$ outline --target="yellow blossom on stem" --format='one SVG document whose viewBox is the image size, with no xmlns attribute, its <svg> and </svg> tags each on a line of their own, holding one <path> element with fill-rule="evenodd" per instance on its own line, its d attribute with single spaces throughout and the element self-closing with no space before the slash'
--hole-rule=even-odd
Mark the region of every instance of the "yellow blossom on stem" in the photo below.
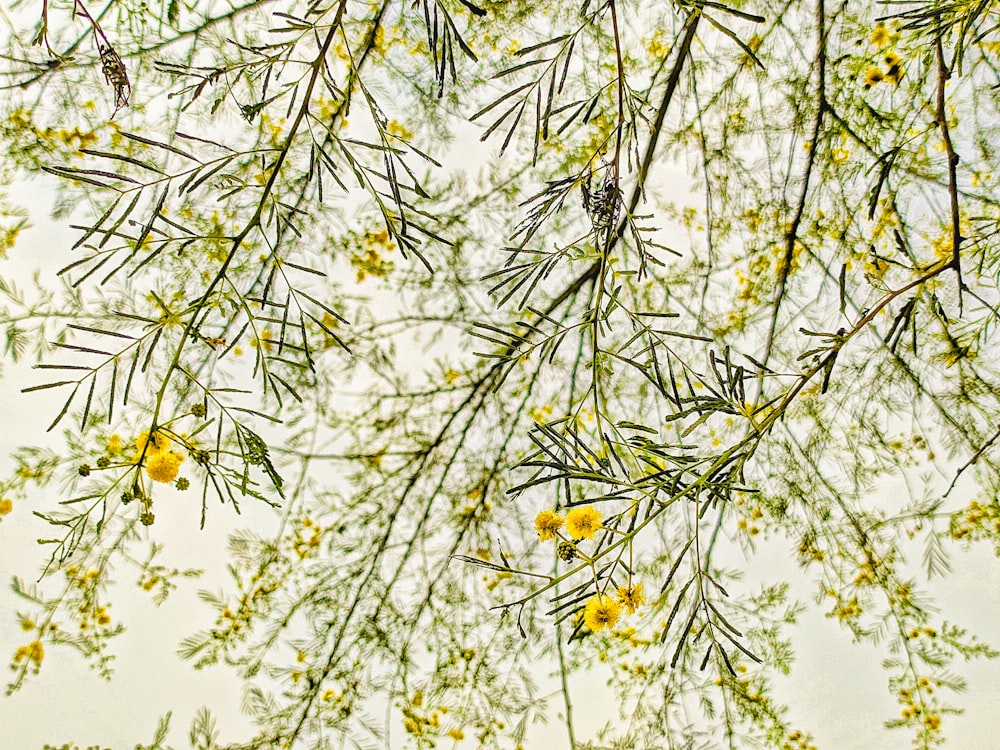
<svg viewBox="0 0 1000 750">
<path fill-rule="evenodd" d="M 0 515 L 6 515 L 13 511 L 13 501 L 9 498 L 0 499 Z"/>
<path fill-rule="evenodd" d="M 588 601 L 584 610 L 584 623 L 589 630 L 596 632 L 606 628 L 612 628 L 618 621 L 620 614 L 620 605 L 608 596 L 603 594 L 597 594 Z"/>
<path fill-rule="evenodd" d="M 564 521 L 563 517 L 550 510 L 542 510 L 536 517 L 535 522 L 535 526 L 540 541 L 546 541 L 554 538 L 557 532 L 562 528 Z"/>
<path fill-rule="evenodd" d="M 165 483 L 173 482 L 177 477 L 180 465 L 184 459 L 184 455 L 174 451 L 156 453 L 147 458 L 145 469 L 148 475 L 154 481 Z"/>
<path fill-rule="evenodd" d="M 39 666 L 44 658 L 44 647 L 42 643 L 36 640 L 25 646 L 24 645 L 15 650 L 14 661 L 18 663 L 27 659 Z"/>
<path fill-rule="evenodd" d="M 876 67 L 870 67 L 865 74 L 864 84 L 865 88 L 870 88 L 883 80 L 884 77 L 882 71 Z"/>
<path fill-rule="evenodd" d="M 600 528 L 602 528 L 600 511 L 591 506 L 573 508 L 567 513 L 566 524 L 567 531 L 573 539 L 591 539 Z"/>
<path fill-rule="evenodd" d="M 898 62 L 890 65 L 884 77 L 885 81 L 893 85 L 897 84 L 903 76 L 903 70 L 901 64 Z M 886 59 L 890 59 L 888 55 Z"/>
<path fill-rule="evenodd" d="M 141 455 L 145 449 L 147 455 L 158 453 L 165 451 L 169 448 L 169 439 L 163 434 L 158 432 L 154 432 L 151 438 L 148 430 L 144 430 L 137 438 L 135 442 L 137 452 Z"/>
<path fill-rule="evenodd" d="M 642 583 L 636 583 L 631 586 L 620 586 L 617 590 L 617 602 L 626 609 L 629 614 L 634 614 L 639 607 L 646 603 Z"/>
<path fill-rule="evenodd" d="M 890 41 L 890 33 L 883 23 L 878 23 L 870 35 L 870 40 L 872 44 L 879 48 L 883 47 Z"/>
</svg>

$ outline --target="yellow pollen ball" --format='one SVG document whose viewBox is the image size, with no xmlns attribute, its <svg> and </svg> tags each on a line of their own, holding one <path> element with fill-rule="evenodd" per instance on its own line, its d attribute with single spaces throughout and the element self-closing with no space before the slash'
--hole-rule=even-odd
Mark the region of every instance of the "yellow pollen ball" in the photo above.
<svg viewBox="0 0 1000 750">
<path fill-rule="evenodd" d="M 566 525 L 567 531 L 573 539 L 591 539 L 602 526 L 600 511 L 590 506 L 575 508 L 569 511 L 566 518 Z"/>
<path fill-rule="evenodd" d="M 148 475 L 153 481 L 164 483 L 168 483 L 172 482 L 176 479 L 179 472 L 179 467 L 184 459 L 183 455 L 174 451 L 156 453 L 147 459 L 145 468 Z"/>
</svg>

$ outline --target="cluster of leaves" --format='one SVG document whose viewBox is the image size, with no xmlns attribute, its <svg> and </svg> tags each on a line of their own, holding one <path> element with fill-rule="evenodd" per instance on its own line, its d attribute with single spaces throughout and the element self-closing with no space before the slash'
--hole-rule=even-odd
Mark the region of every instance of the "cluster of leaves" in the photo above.
<svg viewBox="0 0 1000 750">
<path fill-rule="evenodd" d="M 61 177 L 67 207 L 82 198 L 88 207 L 59 290 L 30 294 L 0 283 L 0 318 L 11 358 L 35 358 L 42 378 L 27 391 L 65 394 L 50 423 L 65 430 L 62 450 L 23 448 L 1 490 L 17 509 L 42 486 L 60 484 L 58 504 L 38 511 L 57 532 L 39 585 L 17 584 L 35 644 L 73 646 L 103 669 L 118 625 L 68 637 L 66 623 L 100 619 L 113 569 L 131 566 L 160 603 L 185 572 L 156 562 L 157 507 L 165 493 L 200 494 L 202 525 L 210 529 L 209 502 L 272 504 L 278 531 L 246 530 L 230 538 L 231 589 L 203 596 L 211 625 L 183 641 L 182 654 L 200 667 L 224 661 L 247 683 L 246 707 L 259 730 L 250 744 L 225 745 L 204 713 L 190 733 L 197 748 L 362 745 L 403 732 L 414 747 L 467 737 L 485 748 L 517 744 L 546 709 L 537 680 L 555 678 L 568 744 L 575 746 L 572 678 L 609 665 L 621 712 L 598 739 L 621 747 L 684 747 L 739 738 L 745 746 L 805 747 L 809 740 L 771 688 L 790 667 L 799 605 L 777 580 L 755 589 L 740 580 L 740 567 L 763 544 L 789 544 L 818 591 L 815 605 L 858 639 L 884 647 L 888 686 L 902 708 L 886 725 L 906 729 L 920 748 L 943 742 L 954 659 L 997 655 L 953 623 L 938 623 L 922 589 L 949 566 L 948 542 L 998 538 L 997 366 L 992 353 L 1000 276 L 995 157 L 997 34 L 986 3 L 923 3 L 881 19 L 868 3 L 787 3 L 762 15 L 742 3 L 504 2 L 331 2 L 119 4 L 96 17 L 78 2 L 57 22 L 46 2 L 40 31 L 9 36 L 1 133 L 16 166 Z M 534 523 L 539 511 L 588 508 L 601 527 L 547 547 Z M 588 627 L 587 606 L 644 582 L 625 626 Z M 38 647 L 15 654 L 12 691 L 43 664 Z M 895 505 L 871 502 L 873 486 L 886 478 L 908 488 Z M 968 472 L 986 500 L 966 512 L 956 479 Z M 464 171 L 470 131 L 494 151 Z M 924 541 L 923 573 L 912 571 L 916 537 Z M 699 698 L 705 718 L 692 726 L 687 707 Z M 930 454 L 943 449 L 958 459 L 958 470 Z M 691 175 L 692 193 L 677 190 L 678 175 Z"/>
</svg>

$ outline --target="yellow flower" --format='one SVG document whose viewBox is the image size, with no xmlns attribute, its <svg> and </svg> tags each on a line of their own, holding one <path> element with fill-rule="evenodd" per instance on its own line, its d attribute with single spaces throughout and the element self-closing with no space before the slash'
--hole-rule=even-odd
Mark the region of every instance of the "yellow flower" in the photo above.
<svg viewBox="0 0 1000 750">
<path fill-rule="evenodd" d="M 884 77 L 882 71 L 876 67 L 870 67 L 865 74 L 864 84 L 865 88 L 870 88 L 883 80 Z"/>
<path fill-rule="evenodd" d="M 591 506 L 571 509 L 567 514 L 566 523 L 567 531 L 573 539 L 592 539 L 597 530 L 602 527 L 600 511 Z"/>
<path fill-rule="evenodd" d="M 0 502 L 0 515 L 6 515 L 10 513 L 13 509 L 13 501 L 9 498 L 3 498 Z"/>
<path fill-rule="evenodd" d="M 612 628 L 618 621 L 620 614 L 620 605 L 608 596 L 601 594 L 597 594 L 588 601 L 584 610 L 584 623 L 589 630 L 596 632 L 605 628 Z"/>
<path fill-rule="evenodd" d="M 180 465 L 184 459 L 183 455 L 174 451 L 167 452 L 158 452 L 147 458 L 146 465 L 146 471 L 149 477 L 154 481 L 165 483 L 173 482 L 176 478 L 178 474 Z"/>
<path fill-rule="evenodd" d="M 96 618 L 99 625 L 103 626 L 107 626 L 111 621 L 111 617 L 106 611 L 106 607 L 99 607 L 97 611 L 97 616 Z"/>
<path fill-rule="evenodd" d="M 14 662 L 20 662 L 27 658 L 29 660 L 39 666 L 44 658 L 44 647 L 42 643 L 36 640 L 25 646 L 21 646 L 15 651 Z"/>
<path fill-rule="evenodd" d="M 870 40 L 872 44 L 879 48 L 884 47 L 889 42 L 890 34 L 887 28 L 880 22 L 873 30 L 870 36 Z"/>
<path fill-rule="evenodd" d="M 556 534 L 562 527 L 564 522 L 563 518 L 551 510 L 542 510 L 536 517 L 535 522 L 535 526 L 540 541 L 546 541 L 554 538 Z"/>
<path fill-rule="evenodd" d="M 900 63 L 891 64 L 884 77 L 885 81 L 893 85 L 897 84 L 903 76 L 903 70 Z"/>
<path fill-rule="evenodd" d="M 617 602 L 627 610 L 629 614 L 634 614 L 639 607 L 646 603 L 642 583 L 637 583 L 632 586 L 619 586 L 617 592 Z"/>
<path fill-rule="evenodd" d="M 122 448 L 123 443 L 121 437 L 116 433 L 108 436 L 108 451 L 111 453 L 118 453 Z"/>
<path fill-rule="evenodd" d="M 151 439 L 148 430 L 144 430 L 137 438 L 135 442 L 137 451 L 140 455 L 145 450 L 147 455 L 159 453 L 165 451 L 169 448 L 169 439 L 161 433 L 155 431 Z"/>
<path fill-rule="evenodd" d="M 23 618 L 20 623 L 22 630 L 27 632 L 33 630 L 37 624 L 29 618 Z"/>
<path fill-rule="evenodd" d="M 450 737 L 457 741 L 461 741 L 465 736 L 463 731 L 459 729 L 452 729 L 447 733 Z"/>
</svg>

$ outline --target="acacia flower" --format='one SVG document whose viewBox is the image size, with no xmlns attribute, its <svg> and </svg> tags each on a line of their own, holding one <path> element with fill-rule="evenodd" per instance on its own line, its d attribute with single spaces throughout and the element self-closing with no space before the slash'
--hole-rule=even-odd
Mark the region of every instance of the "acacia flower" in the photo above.
<svg viewBox="0 0 1000 750">
<path fill-rule="evenodd" d="M 9 498 L 0 499 L 0 515 L 6 515 L 12 512 L 13 508 L 13 501 Z"/>
<path fill-rule="evenodd" d="M 169 438 L 159 432 L 154 432 L 151 438 L 148 430 L 144 430 L 136 439 L 135 444 L 139 455 L 145 450 L 147 454 L 152 454 L 162 452 L 168 449 L 169 445 Z"/>
<path fill-rule="evenodd" d="M 170 451 L 166 452 L 159 452 L 147 457 L 145 468 L 148 475 L 153 481 L 165 483 L 173 482 L 177 477 L 179 471 L 179 467 L 185 457 L 181 454 L 175 451 Z"/>
<path fill-rule="evenodd" d="M 573 508 L 568 513 L 566 519 L 566 527 L 568 532 L 573 539 L 591 539 L 602 526 L 600 511 L 591 506 Z"/>
<path fill-rule="evenodd" d="M 884 58 L 888 68 L 887 72 L 885 73 L 884 80 L 889 83 L 894 85 L 899 82 L 903 75 L 903 70 L 899 56 L 893 51 L 889 51 Z"/>
<path fill-rule="evenodd" d="M 535 522 L 535 526 L 540 541 L 546 541 L 554 538 L 557 532 L 562 528 L 564 521 L 563 517 L 550 510 L 547 509 L 542 511 L 536 516 Z"/>
<path fill-rule="evenodd" d="M 605 628 L 612 628 L 618 621 L 620 614 L 620 606 L 616 601 L 603 594 L 597 594 L 588 601 L 584 610 L 584 623 L 590 631 L 596 632 Z"/>
<path fill-rule="evenodd" d="M 617 590 L 617 602 L 626 609 L 629 614 L 634 614 L 639 607 L 646 603 L 642 583 L 636 583 L 631 586 L 620 586 Z"/>
<path fill-rule="evenodd" d="M 881 22 L 873 30 L 870 36 L 870 40 L 872 44 L 879 48 L 884 47 L 889 41 L 890 37 L 890 33 L 886 27 Z"/>
<path fill-rule="evenodd" d="M 25 646 L 21 646 L 15 651 L 14 662 L 20 662 L 27 659 L 35 663 L 36 666 L 39 666 L 44 658 L 44 647 L 42 643 L 36 640 Z"/>
<path fill-rule="evenodd" d="M 865 74 L 864 84 L 865 88 L 870 88 L 883 80 L 884 76 L 881 70 L 876 67 L 870 67 Z"/>
</svg>

